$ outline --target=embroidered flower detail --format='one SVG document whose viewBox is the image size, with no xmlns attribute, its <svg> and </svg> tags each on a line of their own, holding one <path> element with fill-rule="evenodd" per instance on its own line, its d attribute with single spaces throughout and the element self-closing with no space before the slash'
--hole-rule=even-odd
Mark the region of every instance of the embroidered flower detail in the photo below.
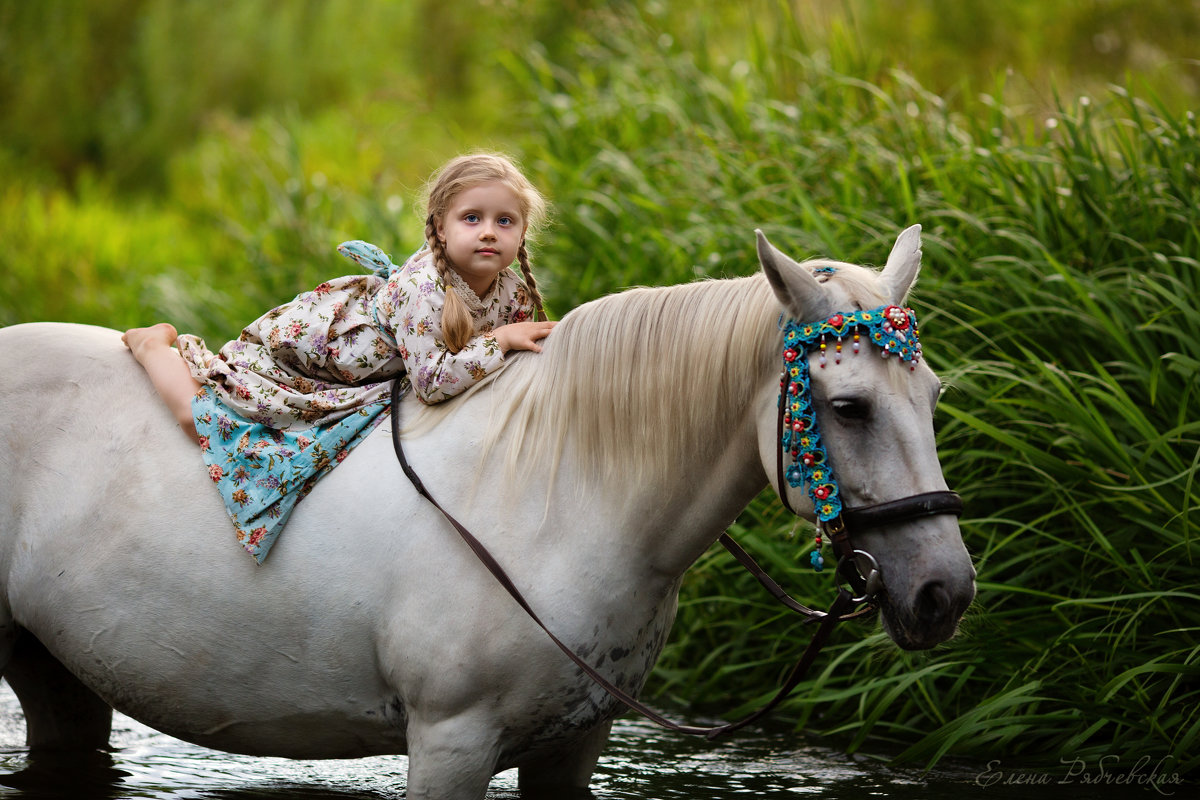
<svg viewBox="0 0 1200 800">
<path fill-rule="evenodd" d="M 909 319 L 905 309 L 894 305 L 886 308 L 883 313 L 886 318 L 893 328 L 900 331 L 906 330 L 909 326 Z"/>
</svg>

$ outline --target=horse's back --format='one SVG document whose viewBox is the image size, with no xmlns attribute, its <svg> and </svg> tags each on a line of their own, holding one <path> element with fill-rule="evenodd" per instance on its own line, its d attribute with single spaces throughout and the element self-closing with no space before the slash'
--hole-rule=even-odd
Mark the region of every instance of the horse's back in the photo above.
<svg viewBox="0 0 1200 800">
<path fill-rule="evenodd" d="M 187 449 L 188 440 L 176 426 L 144 373 L 115 330 L 92 326 L 60 323 L 32 323 L 0 329 L 0 475 L 8 504 L 0 509 L 7 522 L 29 520 L 30 505 L 40 496 L 49 504 L 61 506 L 70 496 L 112 498 L 114 473 L 104 465 L 128 462 L 134 450 L 143 450 L 157 461 Z M 153 442 L 154 448 L 138 447 L 143 442 Z"/>
<path fill-rule="evenodd" d="M 52 431 L 82 433 L 108 426 L 108 419 L 149 417 L 153 423 L 168 418 L 144 372 L 122 342 L 118 331 L 94 326 L 63 323 L 33 323 L 0 328 L 0 434 L 3 438 L 0 459 L 12 454 L 13 445 L 47 444 L 54 436 Z"/>
<path fill-rule="evenodd" d="M 32 381 L 47 384 L 72 377 L 56 370 L 105 366 L 110 370 L 120 369 L 124 360 L 129 362 L 123 366 L 136 366 L 117 331 L 97 326 L 68 323 L 38 322 L 0 328 L 0 398 L 6 397 L 14 390 L 20 390 L 25 382 Z"/>
</svg>

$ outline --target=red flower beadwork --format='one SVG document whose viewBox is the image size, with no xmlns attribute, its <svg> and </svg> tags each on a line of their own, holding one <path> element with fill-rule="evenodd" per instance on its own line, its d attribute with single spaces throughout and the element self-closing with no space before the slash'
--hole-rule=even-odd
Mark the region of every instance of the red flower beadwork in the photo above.
<svg viewBox="0 0 1200 800">
<path fill-rule="evenodd" d="M 894 329 L 901 331 L 906 330 L 909 326 L 909 319 L 907 314 L 904 309 L 898 306 L 890 306 L 884 311 L 885 316 Z"/>
</svg>

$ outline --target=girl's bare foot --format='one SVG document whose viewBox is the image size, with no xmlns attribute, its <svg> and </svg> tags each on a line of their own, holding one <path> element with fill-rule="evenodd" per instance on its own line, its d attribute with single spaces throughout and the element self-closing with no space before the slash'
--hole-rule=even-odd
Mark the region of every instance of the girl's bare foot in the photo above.
<svg viewBox="0 0 1200 800">
<path fill-rule="evenodd" d="M 153 347 L 161 345 L 172 347 L 178 337 L 177 329 L 169 323 L 163 322 L 148 327 L 128 329 L 122 336 L 122 340 L 140 362 L 141 355 L 147 347 Z"/>
</svg>

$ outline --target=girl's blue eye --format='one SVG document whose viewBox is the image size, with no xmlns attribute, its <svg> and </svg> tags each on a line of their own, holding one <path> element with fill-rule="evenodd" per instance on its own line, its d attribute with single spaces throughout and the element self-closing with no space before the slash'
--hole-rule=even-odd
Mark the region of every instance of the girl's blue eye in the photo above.
<svg viewBox="0 0 1200 800">
<path fill-rule="evenodd" d="M 479 221 L 479 217 L 475 214 L 467 214 L 464 219 L 468 222 L 473 223 Z"/>
<path fill-rule="evenodd" d="M 499 218 L 499 223 L 502 225 L 509 225 L 513 224 L 512 218 L 507 216 Z"/>
</svg>

